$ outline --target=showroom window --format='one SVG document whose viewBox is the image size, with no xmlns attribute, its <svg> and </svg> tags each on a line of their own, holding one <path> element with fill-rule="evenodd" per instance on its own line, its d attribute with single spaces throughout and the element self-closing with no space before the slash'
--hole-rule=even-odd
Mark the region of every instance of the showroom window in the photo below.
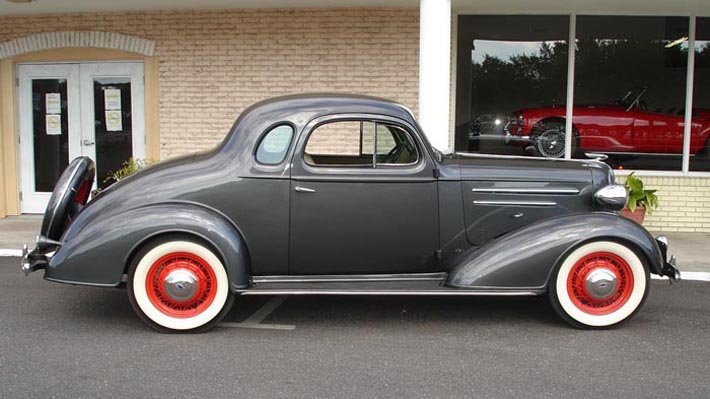
<svg viewBox="0 0 710 399">
<path fill-rule="evenodd" d="M 710 44 L 710 17 L 696 18 L 696 36 L 694 45 L 695 53 L 692 118 L 691 130 L 690 151 L 693 155 L 690 159 L 690 171 L 710 171 L 710 150 L 708 146 L 710 142 L 710 89 Z"/>
<path fill-rule="evenodd" d="M 688 17 L 622 16 L 577 16 L 572 143 L 572 156 L 582 158 L 591 151 L 609 155 L 607 162 L 617 169 L 635 169 L 680 171 L 682 163 L 685 107 L 689 21 Z M 559 155 L 553 143 L 541 135 L 537 146 L 543 156 Z M 552 127 L 543 121 L 538 122 L 541 134 L 549 136 L 550 140 L 557 140 Z"/>
<path fill-rule="evenodd" d="M 544 109 L 554 113 L 564 113 L 566 101 L 569 16 L 523 16 L 461 15 L 458 21 L 456 139 L 455 147 L 457 151 L 520 155 L 524 155 L 529 144 L 515 136 L 508 135 L 510 116 L 522 110 Z"/>
<path fill-rule="evenodd" d="M 657 170 L 675 172 L 710 171 L 710 91 L 705 89 L 710 86 L 710 18 L 647 16 L 560 15 L 556 16 L 490 15 L 463 15 L 458 17 L 456 112 L 456 151 L 554 158 L 587 158 L 605 154 L 607 163 L 617 170 Z M 569 36 L 575 37 L 575 52 L 568 54 Z M 695 35 L 691 34 L 690 27 L 694 21 Z M 573 98 L 567 99 L 567 92 L 574 92 Z M 692 122 L 686 127 L 686 118 Z"/>
</svg>

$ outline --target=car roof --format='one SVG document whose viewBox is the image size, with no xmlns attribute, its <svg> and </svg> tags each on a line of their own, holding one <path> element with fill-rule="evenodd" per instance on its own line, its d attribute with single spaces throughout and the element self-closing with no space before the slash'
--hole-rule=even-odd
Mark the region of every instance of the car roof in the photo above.
<svg viewBox="0 0 710 399">
<path fill-rule="evenodd" d="M 404 106 L 391 100 L 372 96 L 338 93 L 308 93 L 301 94 L 281 96 L 265 100 L 257 103 L 248 108 L 244 113 L 258 113 L 264 116 L 274 111 L 287 109 L 296 114 L 300 113 L 308 114 L 313 118 L 321 116 L 342 113 L 371 113 L 401 118 L 407 120 L 413 119 L 411 111 Z"/>
</svg>

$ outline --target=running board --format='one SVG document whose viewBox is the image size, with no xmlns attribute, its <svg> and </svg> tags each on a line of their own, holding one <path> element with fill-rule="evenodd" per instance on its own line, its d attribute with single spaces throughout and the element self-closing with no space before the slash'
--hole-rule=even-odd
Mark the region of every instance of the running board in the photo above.
<svg viewBox="0 0 710 399">
<path fill-rule="evenodd" d="M 441 289 L 433 290 L 399 290 L 395 289 L 387 290 L 373 290 L 353 289 L 351 290 L 317 289 L 248 289 L 240 292 L 241 295 L 355 295 L 370 296 L 385 295 L 430 296 L 539 296 L 545 292 L 539 291 L 487 290 L 460 289 L 446 288 L 442 287 Z"/>
<path fill-rule="evenodd" d="M 545 291 L 527 288 L 507 287 L 502 288 L 496 287 L 459 288 L 446 285 L 447 273 L 436 273 L 380 274 L 342 275 L 293 275 L 271 276 L 253 276 L 252 284 L 249 288 L 238 291 L 241 295 L 395 295 L 484 296 L 533 296 L 541 294 Z"/>
<path fill-rule="evenodd" d="M 270 284 L 311 283 L 342 283 L 365 282 L 415 282 L 434 281 L 443 283 L 447 276 L 447 273 L 441 272 L 439 273 L 416 273 L 394 274 L 369 274 L 347 275 L 287 275 L 265 276 L 255 276 L 251 279 L 254 284 Z"/>
</svg>

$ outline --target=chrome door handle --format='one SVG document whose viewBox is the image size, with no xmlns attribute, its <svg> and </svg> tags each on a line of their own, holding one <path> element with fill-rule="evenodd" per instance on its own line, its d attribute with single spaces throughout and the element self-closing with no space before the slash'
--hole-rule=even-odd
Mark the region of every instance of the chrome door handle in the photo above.
<svg viewBox="0 0 710 399">
<path fill-rule="evenodd" d="M 516 213 L 511 215 L 513 218 L 518 219 L 523 217 L 524 215 L 524 213 L 522 212 L 518 212 Z"/>
<path fill-rule="evenodd" d="M 82 141 L 82 145 L 85 146 L 91 146 L 95 144 L 95 142 L 91 140 L 87 139 L 85 139 Z"/>
<path fill-rule="evenodd" d="M 295 191 L 305 193 L 315 193 L 316 191 L 312 189 L 298 186 L 294 187 Z"/>
</svg>

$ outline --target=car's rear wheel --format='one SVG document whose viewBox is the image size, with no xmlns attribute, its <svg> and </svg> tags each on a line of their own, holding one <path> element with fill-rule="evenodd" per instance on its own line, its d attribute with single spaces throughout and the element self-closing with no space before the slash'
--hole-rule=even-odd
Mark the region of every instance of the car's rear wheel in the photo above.
<svg viewBox="0 0 710 399">
<path fill-rule="evenodd" d="M 135 256 L 129 269 L 127 286 L 130 301 L 137 314 L 151 327 L 162 332 L 183 332 L 192 333 L 206 331 L 220 321 L 228 312 L 235 298 L 229 289 L 229 280 L 223 264 L 213 251 L 200 242 L 182 237 L 171 237 L 156 241 L 146 246 Z"/>
<path fill-rule="evenodd" d="M 604 328 L 617 325 L 631 318 L 640 308 L 648 295 L 649 285 L 649 272 L 641 258 L 630 248 L 619 243 L 607 241 L 595 241 L 581 246 L 570 253 L 556 267 L 549 285 L 551 303 L 556 312 L 567 322 L 578 328 Z"/>
</svg>

